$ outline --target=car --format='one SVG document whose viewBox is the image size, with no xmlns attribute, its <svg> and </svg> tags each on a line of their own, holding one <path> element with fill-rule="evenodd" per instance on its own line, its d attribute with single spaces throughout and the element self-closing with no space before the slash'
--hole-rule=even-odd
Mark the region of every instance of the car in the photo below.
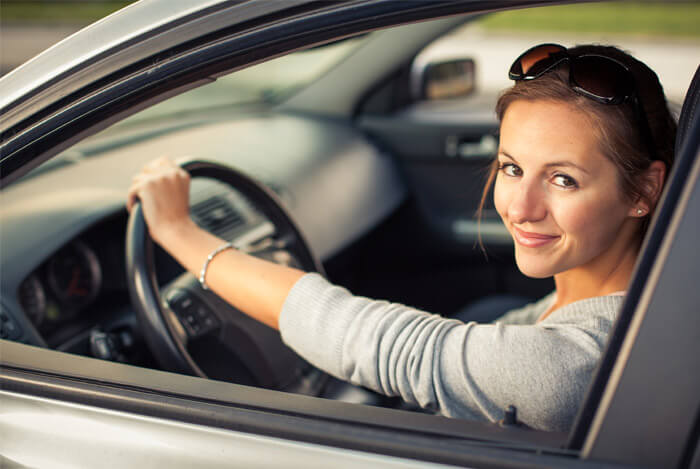
<svg viewBox="0 0 700 469">
<path fill-rule="evenodd" d="M 554 1 L 314 0 L 141 0 L 88 27 L 0 79 L 0 188 L 0 309 L 0 464 L 9 467 L 99 466 L 390 467 L 700 467 L 700 331 L 697 235 L 700 225 L 700 116 L 696 113 L 698 76 L 680 108 L 686 90 L 670 93 L 681 116 L 677 160 L 645 242 L 619 319 L 573 428 L 566 433 L 530 429 L 518 422 L 516 409 L 505 409 L 501 422 L 489 423 L 449 419 L 335 380 L 308 364 L 283 344 L 278 333 L 232 311 L 152 243 L 138 210 L 126 213 L 126 192 L 133 174 L 156 155 L 187 156 L 182 165 L 193 173 L 192 216 L 200 225 L 261 257 L 321 272 L 358 294 L 391 299 L 448 315 L 481 296 L 509 292 L 536 298 L 552 289 L 552 281 L 527 279 L 516 273 L 509 235 L 488 206 L 480 226 L 474 219 L 486 166 L 497 145 L 498 124 L 492 110 L 496 88 L 508 85 L 482 73 L 495 61 L 502 73 L 520 50 L 501 50 L 480 31 L 460 31 L 460 48 L 448 33 L 493 11 L 548 6 Z M 661 51 L 675 50 L 681 62 L 670 74 L 689 85 L 699 56 L 681 53 L 683 45 L 669 42 Z M 489 256 L 474 247 L 480 237 Z"/>
</svg>

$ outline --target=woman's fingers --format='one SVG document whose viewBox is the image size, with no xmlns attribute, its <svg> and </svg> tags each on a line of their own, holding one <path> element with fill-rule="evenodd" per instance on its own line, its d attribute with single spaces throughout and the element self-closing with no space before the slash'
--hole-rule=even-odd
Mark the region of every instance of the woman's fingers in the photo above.
<svg viewBox="0 0 700 469">
<path fill-rule="evenodd" d="M 146 221 L 152 234 L 155 238 L 159 232 L 164 231 L 189 219 L 189 188 L 190 178 L 189 174 L 172 161 L 166 158 L 159 158 L 146 164 L 141 171 L 132 177 L 132 183 L 127 193 L 126 208 L 130 213 L 136 201 L 140 201 Z"/>
<path fill-rule="evenodd" d="M 141 171 L 132 176 L 132 186 L 134 185 L 141 184 L 171 175 L 175 173 L 187 173 L 177 165 L 164 157 L 162 157 L 145 164 Z"/>
<path fill-rule="evenodd" d="M 140 183 L 134 181 L 130 187 L 127 193 L 127 200 L 126 207 L 128 212 L 130 213 L 134 205 L 139 198 Z"/>
<path fill-rule="evenodd" d="M 157 170 L 158 168 L 174 166 L 174 165 L 168 158 L 163 156 L 153 160 L 147 163 L 144 167 L 145 170 Z"/>
</svg>

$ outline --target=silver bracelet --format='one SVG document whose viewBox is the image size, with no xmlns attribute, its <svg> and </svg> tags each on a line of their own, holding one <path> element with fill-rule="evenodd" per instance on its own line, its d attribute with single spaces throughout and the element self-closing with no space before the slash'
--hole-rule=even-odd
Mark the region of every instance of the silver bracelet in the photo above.
<svg viewBox="0 0 700 469">
<path fill-rule="evenodd" d="M 207 269 L 210 263 L 215 256 L 224 251 L 228 249 L 233 249 L 233 246 L 231 242 L 228 242 L 220 246 L 210 253 L 205 261 L 201 270 L 199 278 L 199 282 L 203 290 L 209 290 L 209 288 L 205 282 L 205 277 Z"/>
</svg>

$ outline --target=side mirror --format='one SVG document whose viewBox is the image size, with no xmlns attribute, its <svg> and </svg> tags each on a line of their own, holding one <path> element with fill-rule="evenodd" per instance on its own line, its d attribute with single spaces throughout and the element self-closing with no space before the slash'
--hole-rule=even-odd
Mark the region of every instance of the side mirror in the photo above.
<svg viewBox="0 0 700 469">
<path fill-rule="evenodd" d="M 476 89 L 476 66 L 473 59 L 453 59 L 422 63 L 418 61 L 414 62 L 411 74 L 411 87 L 414 100 L 441 100 L 466 97 Z"/>
</svg>

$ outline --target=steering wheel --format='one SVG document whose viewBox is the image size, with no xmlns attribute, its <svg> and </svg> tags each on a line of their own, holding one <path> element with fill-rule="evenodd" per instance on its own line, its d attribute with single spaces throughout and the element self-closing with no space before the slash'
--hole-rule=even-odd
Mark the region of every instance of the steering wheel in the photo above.
<svg viewBox="0 0 700 469">
<path fill-rule="evenodd" d="M 203 289 L 194 275 L 186 272 L 160 291 L 154 267 L 154 244 L 149 234 L 141 206 L 137 203 L 131 211 L 126 232 L 126 257 L 128 284 L 132 303 L 136 310 L 143 336 L 159 363 L 165 370 L 275 389 L 289 389 L 302 383 L 308 390 L 311 367 L 283 343 L 278 332 L 248 317 L 210 291 Z M 237 246 L 269 259 L 288 259 L 304 270 L 323 273 L 322 266 L 313 254 L 299 229 L 274 193 L 248 176 L 232 168 L 216 163 L 201 161 L 192 161 L 180 165 L 193 177 L 211 178 L 227 184 L 241 195 L 272 224 L 274 233 L 251 245 Z"/>
</svg>

